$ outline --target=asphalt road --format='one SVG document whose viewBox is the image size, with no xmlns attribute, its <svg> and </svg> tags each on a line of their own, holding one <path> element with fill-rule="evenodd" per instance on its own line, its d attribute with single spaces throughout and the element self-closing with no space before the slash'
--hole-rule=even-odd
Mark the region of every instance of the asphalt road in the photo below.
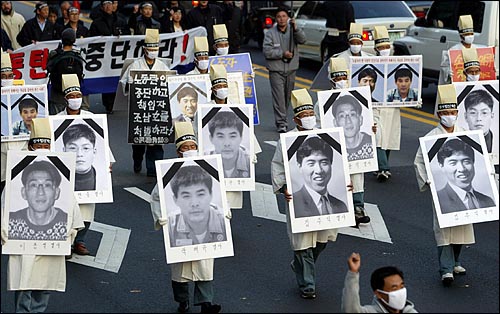
<svg viewBox="0 0 500 314">
<path fill-rule="evenodd" d="M 314 301 L 300 299 L 294 275 L 288 265 L 293 256 L 283 223 L 252 216 L 250 193 L 244 193 L 244 209 L 234 210 L 231 222 L 235 256 L 215 260 L 215 302 L 222 304 L 223 312 L 299 312 L 303 313 L 324 312 L 339 312 L 344 278 L 347 268 L 347 258 L 352 251 L 360 252 L 362 260 L 360 297 L 363 304 L 371 303 L 373 293 L 369 285 L 370 274 L 375 268 L 388 265 L 398 266 L 404 271 L 409 300 L 414 302 L 419 312 L 468 313 L 499 313 L 499 221 L 475 224 L 476 244 L 465 247 L 462 253 L 462 262 L 467 271 L 467 276 L 458 277 L 451 288 L 443 288 L 438 271 L 437 251 L 432 230 L 432 209 L 430 193 L 419 193 L 416 182 L 413 161 L 418 145 L 418 138 L 430 130 L 435 122 L 426 112 L 432 112 L 436 86 L 430 86 L 424 93 L 424 105 L 421 111 L 405 111 L 402 120 L 402 133 L 401 150 L 391 154 L 392 178 L 385 183 L 378 183 L 372 174 L 365 174 L 365 202 L 378 206 L 392 241 L 388 243 L 340 234 L 336 242 L 330 243 L 317 262 L 317 297 Z M 144 169 L 142 174 L 133 174 L 131 149 L 126 142 L 126 127 L 127 115 L 125 111 L 117 111 L 108 117 L 111 147 L 117 161 L 113 168 L 113 182 L 114 204 L 98 204 L 94 221 L 130 230 L 130 238 L 118 273 L 67 262 L 67 288 L 65 293 L 53 293 L 47 312 L 129 313 L 136 312 L 152 313 L 175 312 L 177 305 L 173 298 L 170 280 L 170 268 L 166 263 L 162 231 L 154 231 L 149 203 L 123 189 L 134 187 L 150 193 L 155 179 L 146 177 Z M 261 124 L 254 129 L 263 150 L 256 168 L 256 182 L 271 184 L 270 167 L 274 147 L 264 141 L 276 141 L 279 137 L 274 128 L 270 88 L 265 71 L 257 70 L 256 78 Z M 1 255 L 1 313 L 13 312 L 14 307 L 14 293 L 6 290 L 7 256 Z M 307 85 L 308 80 L 312 80 L 321 65 L 311 62 L 302 62 L 297 83 Z M 249 51 L 255 64 L 265 66 L 264 59 L 254 42 L 243 48 Z M 90 230 L 87 245 L 94 255 L 98 249 L 102 235 Z M 91 110 L 96 113 L 105 113 L 98 95 L 92 95 Z M 166 149 L 165 158 L 174 157 L 174 148 L 170 144 Z M 284 208 L 284 199 L 277 197 L 280 209 Z"/>
</svg>

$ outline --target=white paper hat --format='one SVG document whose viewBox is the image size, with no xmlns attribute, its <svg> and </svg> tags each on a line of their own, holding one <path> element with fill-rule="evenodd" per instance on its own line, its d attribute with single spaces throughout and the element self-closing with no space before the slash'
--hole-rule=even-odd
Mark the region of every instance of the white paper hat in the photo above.
<svg viewBox="0 0 500 314">
<path fill-rule="evenodd" d="M 195 57 L 202 56 L 208 56 L 209 54 L 209 49 L 207 37 L 195 37 L 194 40 L 194 53 Z"/>
<path fill-rule="evenodd" d="M 375 26 L 374 29 L 373 36 L 375 43 L 375 47 L 377 48 L 382 45 L 389 44 L 390 44 L 390 42 L 388 32 L 386 27 L 384 26 Z"/>
<path fill-rule="evenodd" d="M 227 76 L 227 72 L 224 66 L 220 64 L 211 64 L 210 67 L 210 76 L 211 84 L 214 85 L 222 83 L 228 83 Z"/>
<path fill-rule="evenodd" d="M 144 43 L 144 47 L 149 48 L 155 48 L 159 47 L 159 30 L 157 29 L 146 29 Z"/>
<path fill-rule="evenodd" d="M 362 40 L 363 36 L 363 25 L 358 23 L 350 23 L 350 29 L 348 37 L 349 42 L 352 39 L 357 39 Z"/>
<path fill-rule="evenodd" d="M 77 75 L 75 74 L 63 74 L 62 77 L 62 89 L 65 96 L 69 93 L 74 92 L 81 92 L 79 80 Z"/>
<path fill-rule="evenodd" d="M 474 33 L 473 24 L 473 20 L 471 15 L 463 15 L 459 17 L 458 25 L 459 33 L 461 34 Z"/>
<path fill-rule="evenodd" d="M 297 116 L 301 112 L 305 110 L 314 110 L 314 107 L 312 99 L 307 89 L 298 89 L 292 91 L 291 96 L 292 107 L 294 112 L 294 116 Z"/>
<path fill-rule="evenodd" d="M 225 24 L 218 24 L 213 26 L 214 39 L 214 43 L 216 44 L 220 42 L 227 42 L 228 40 L 228 34 L 227 29 Z"/>
<path fill-rule="evenodd" d="M 340 57 L 336 57 L 334 58 L 330 58 L 330 62 L 329 67 L 330 78 L 332 78 L 340 76 L 348 76 L 348 67 L 346 62 L 344 58 Z"/>
<path fill-rule="evenodd" d="M 176 149 L 179 149 L 182 145 L 184 143 L 188 141 L 192 141 L 196 143 L 197 145 L 197 142 L 192 124 L 191 122 L 175 122 L 174 124 L 175 136 L 175 141 Z"/>
<path fill-rule="evenodd" d="M 32 129 L 30 135 L 29 145 L 38 144 L 51 144 L 51 130 L 48 118 L 36 118 L 32 120 Z"/>
<path fill-rule="evenodd" d="M 476 48 L 464 48 L 466 47 L 462 48 L 462 53 L 464 65 L 464 71 L 471 67 L 480 67 L 479 57 L 478 56 Z"/>
<path fill-rule="evenodd" d="M 456 90 L 453 84 L 448 84 L 446 85 L 438 85 L 438 107 L 437 112 L 445 110 L 454 110 L 458 108 L 457 105 L 457 99 Z"/>
<path fill-rule="evenodd" d="M 1 72 L 12 72 L 12 65 L 9 53 L 2 53 L 1 56 Z"/>
</svg>

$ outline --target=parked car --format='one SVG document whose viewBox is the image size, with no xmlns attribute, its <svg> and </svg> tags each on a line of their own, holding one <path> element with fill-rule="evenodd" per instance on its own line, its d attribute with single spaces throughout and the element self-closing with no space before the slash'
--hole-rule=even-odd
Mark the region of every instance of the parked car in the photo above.
<svg viewBox="0 0 500 314">
<path fill-rule="evenodd" d="M 388 30 L 391 42 L 400 38 L 406 35 L 406 29 L 413 24 L 416 18 L 413 12 L 404 1 L 350 1 L 354 9 L 356 23 L 363 24 L 363 50 L 370 53 L 374 53 L 374 43 L 372 33 L 374 26 L 386 26 Z M 326 47 L 322 46 L 322 41 L 327 31 L 326 26 L 326 20 L 324 16 L 323 1 L 306 1 L 295 14 L 296 22 L 298 27 L 304 30 L 307 40 L 305 44 L 299 46 L 299 53 L 300 57 L 314 60 L 322 62 L 324 59 Z"/>
<path fill-rule="evenodd" d="M 422 18 L 417 19 L 414 24 L 409 28 L 406 36 L 398 40 L 393 43 L 395 55 L 412 55 L 419 54 L 423 55 L 423 80 L 426 84 L 431 82 L 436 83 L 438 82 L 441 59 L 443 50 L 447 50 L 454 45 L 460 42 L 460 38 L 458 32 L 458 20 L 460 15 L 472 15 L 474 26 L 474 44 L 478 46 L 495 46 L 495 65 L 498 79 L 498 70 L 499 16 L 499 2 L 491 1 L 434 1 L 426 16 Z"/>
</svg>

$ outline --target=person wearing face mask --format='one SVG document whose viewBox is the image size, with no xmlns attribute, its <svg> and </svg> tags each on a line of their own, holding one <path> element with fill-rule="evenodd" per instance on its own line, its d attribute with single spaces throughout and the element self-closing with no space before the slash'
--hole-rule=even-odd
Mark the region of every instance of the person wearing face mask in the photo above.
<svg viewBox="0 0 500 314">
<path fill-rule="evenodd" d="M 336 242 L 337 234 L 337 229 L 331 229 L 319 231 L 296 233 L 291 232 L 290 216 L 287 204 L 286 217 L 287 215 L 287 231 L 294 253 L 294 257 L 290 264 L 291 268 L 295 275 L 299 289 L 299 295 L 305 299 L 312 299 L 316 298 L 316 280 L 315 263 L 320 254 L 325 248 L 329 241 Z M 314 107 L 311 97 L 306 89 L 292 90 L 292 105 L 294 112 L 294 120 L 296 128 L 288 132 L 298 132 L 316 129 L 316 121 Z M 271 164 L 271 172 L 273 191 L 276 194 L 284 194 L 287 203 L 292 200 L 292 195 L 288 192 L 282 151 L 281 140 L 279 140 Z M 352 192 L 352 185 L 348 185 L 348 189 Z"/>
<path fill-rule="evenodd" d="M 392 175 L 389 164 L 389 158 L 391 151 L 400 149 L 401 125 L 400 108 L 396 107 L 388 108 L 382 108 L 373 108 L 373 114 L 374 122 L 377 128 L 376 136 L 378 164 L 379 170 L 375 173 L 379 182 L 384 182 L 389 179 Z M 374 33 L 375 50 L 378 56 L 389 56 L 391 52 L 391 46 L 388 32 L 385 26 L 374 26 Z"/>
<path fill-rule="evenodd" d="M 348 271 L 346 275 L 342 297 L 341 312 L 346 313 L 418 313 L 413 303 L 407 299 L 407 291 L 404 280 L 404 275 L 402 271 L 396 267 L 392 266 L 381 267 L 372 272 L 370 281 L 374 296 L 372 305 L 360 305 L 359 288 L 359 272 L 361 265 L 360 253 L 352 253 L 348 259 Z"/>
<path fill-rule="evenodd" d="M 63 90 L 67 103 L 67 108 L 56 115 L 93 115 L 92 112 L 81 109 L 82 101 L 82 95 L 78 78 L 76 74 L 64 74 L 62 77 Z M 95 203 L 86 203 L 84 204 L 80 204 L 80 208 L 84 222 L 85 227 L 77 233 L 74 244 L 72 247 L 72 252 L 81 255 L 89 255 L 90 253 L 85 243 L 85 237 L 92 221 L 94 221 L 95 209 Z M 111 162 L 109 167 L 109 171 L 112 172 L 112 165 L 115 161 L 114 157 L 110 149 L 109 151 L 110 159 Z"/>
<path fill-rule="evenodd" d="M 194 59 L 195 67 L 192 71 L 187 73 L 188 75 L 193 74 L 207 74 L 209 66 L 209 53 L 208 42 L 207 37 L 194 37 Z"/>
<path fill-rule="evenodd" d="M 475 243 L 474 230 L 472 224 L 463 225 L 445 228 L 440 228 L 438 223 L 436 214 L 434 208 L 433 213 L 433 230 L 438 249 L 439 271 L 443 285 L 448 286 L 454 281 L 454 274 L 459 275 L 465 275 L 466 269 L 460 263 L 459 259 L 462 245 Z M 465 130 L 456 124 L 458 115 L 456 89 L 452 84 L 438 86 L 438 102 L 437 115 L 440 120 L 440 124 L 425 135 L 428 136 L 465 131 Z M 418 185 L 421 193 L 429 188 L 430 183 L 425 167 L 422 149 L 419 148 L 415 158 L 414 163 Z"/>
<path fill-rule="evenodd" d="M 159 31 L 156 29 L 146 29 L 143 51 L 144 51 L 144 56 L 136 59 L 127 69 L 121 77 L 120 82 L 122 84 L 124 96 L 128 95 L 130 85 L 133 81 L 133 77 L 131 75 L 131 70 L 141 70 L 164 71 L 171 70 L 164 62 L 159 59 L 157 59 L 159 50 Z M 163 149 L 163 145 L 152 145 L 133 144 L 132 146 L 134 163 L 133 168 L 135 173 L 140 173 L 142 169 L 143 156 L 146 155 L 146 160 L 147 176 L 152 177 L 156 177 L 156 172 L 155 161 L 163 159 L 164 150 Z"/>
<path fill-rule="evenodd" d="M 224 56 L 228 54 L 229 52 L 229 45 L 227 29 L 225 24 L 219 24 L 213 26 L 214 40 L 214 44 L 213 48 L 216 53 L 217 56 Z"/>
<path fill-rule="evenodd" d="M 466 81 L 480 81 L 480 64 L 479 59 L 476 48 L 462 48 L 462 52 L 464 67 L 463 71 L 466 79 Z"/>
<path fill-rule="evenodd" d="M 218 313 L 221 309 L 220 305 L 212 303 L 214 295 L 213 288 L 213 279 L 214 259 L 204 259 L 202 260 L 171 264 L 171 273 L 172 287 L 175 301 L 179 303 L 178 312 L 183 313 L 189 311 L 189 282 L 194 282 L 195 287 L 194 292 L 194 305 L 201 305 L 202 313 Z M 191 122 L 178 122 L 174 124 L 176 152 L 179 158 L 186 158 L 198 156 L 198 149 L 197 140 Z M 169 223 L 168 218 L 163 218 L 161 213 L 160 198 L 157 183 L 151 193 L 151 210 L 154 222 L 154 227 L 156 231 Z"/>
<path fill-rule="evenodd" d="M 348 37 L 349 48 L 338 54 L 333 57 L 337 57 L 344 58 L 347 64 L 349 63 L 349 57 L 354 56 L 359 56 L 357 57 L 366 56 L 372 56 L 372 54 L 362 51 L 363 43 L 363 25 L 358 23 L 350 23 L 350 29 Z"/>
<path fill-rule="evenodd" d="M 47 308 L 49 301 L 51 291 L 65 292 L 66 284 L 66 264 L 65 257 L 61 255 L 38 255 L 27 254 L 23 255 L 9 255 L 7 270 L 7 290 L 14 291 L 15 309 L 15 313 L 27 313 L 44 312 Z M 33 151 L 49 151 L 51 143 L 51 130 L 48 118 L 39 118 L 33 120 L 33 127 L 28 146 L 28 150 Z M 67 223 L 67 238 L 73 243 L 75 236 L 84 226 L 79 207 L 74 197 L 70 196 L 64 196 L 71 199 L 70 205 L 67 209 L 68 220 Z M 9 241 L 9 233 L 8 220 L 3 218 L 7 215 L 4 211 L 8 209 L 4 206 L 5 196 L 5 190 L 1 197 L 2 218 L 1 231 L 1 241 L 2 245 Z M 25 229 L 34 232 L 30 224 Z M 17 230 L 21 230 L 20 226 Z"/>
<path fill-rule="evenodd" d="M 265 35 L 263 45 L 263 52 L 267 61 L 267 68 L 269 71 L 269 79 L 272 93 L 275 123 L 276 128 L 279 133 L 284 133 L 288 131 L 287 114 L 290 102 L 291 93 L 294 88 L 296 71 L 299 69 L 299 59 L 298 44 L 303 44 L 307 41 L 304 31 L 298 28 L 294 19 L 289 17 L 289 8 L 285 7 L 279 7 L 276 12 L 276 25 L 271 28 Z"/>
<path fill-rule="evenodd" d="M 10 55 L 9 53 L 2 53 L 1 56 L 1 87 L 8 87 L 13 85 L 14 77 L 11 60 Z"/>
<path fill-rule="evenodd" d="M 450 50 L 461 50 L 464 48 L 468 49 L 477 47 L 473 44 L 474 38 L 474 27 L 473 20 L 471 15 L 463 15 L 459 17 L 458 24 L 458 30 L 460 37 L 460 43 L 455 44 L 447 50 L 442 51 L 442 56 L 439 76 L 438 85 L 446 84 L 450 84 L 452 80 L 453 74 L 450 64 L 449 53 Z"/>
</svg>

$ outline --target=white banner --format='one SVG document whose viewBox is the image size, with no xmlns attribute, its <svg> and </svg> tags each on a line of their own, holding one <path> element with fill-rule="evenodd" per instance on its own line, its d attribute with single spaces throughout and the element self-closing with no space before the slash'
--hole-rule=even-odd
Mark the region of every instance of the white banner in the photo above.
<svg viewBox="0 0 500 314">
<path fill-rule="evenodd" d="M 84 94 L 99 93 L 114 93 L 116 88 L 124 61 L 128 58 L 137 58 L 143 55 L 143 45 L 144 35 L 137 35 L 133 36 L 106 36 L 77 39 L 75 45 L 81 49 L 82 55 L 86 62 L 85 67 Z M 24 79 L 26 85 L 36 85 L 49 83 L 46 68 L 49 52 L 57 48 L 61 41 L 46 41 L 20 48 L 11 54 L 12 65 L 15 79 Z M 180 32 L 160 34 L 159 57 L 172 59 L 171 67 L 186 65 L 194 61 L 194 37 L 207 35 L 206 29 L 202 26 L 184 32 Z"/>
</svg>

